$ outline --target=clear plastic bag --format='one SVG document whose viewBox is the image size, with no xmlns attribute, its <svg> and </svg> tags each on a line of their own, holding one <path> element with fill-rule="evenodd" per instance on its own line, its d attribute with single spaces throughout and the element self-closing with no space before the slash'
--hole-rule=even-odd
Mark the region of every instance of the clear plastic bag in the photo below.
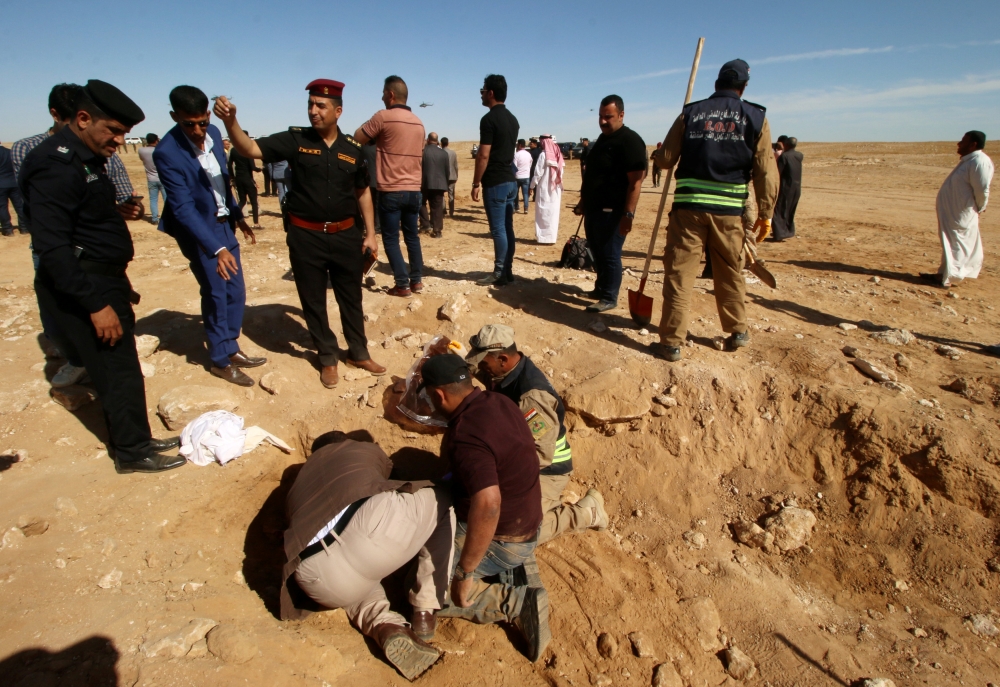
<svg viewBox="0 0 1000 687">
<path fill-rule="evenodd" d="M 438 335 L 425 345 L 422 356 L 413 364 L 406 377 L 406 389 L 398 405 L 397 409 L 409 418 L 421 424 L 439 427 L 447 427 L 447 419 L 436 410 L 426 389 L 418 389 L 422 381 L 421 370 L 424 364 L 430 357 L 448 353 L 456 354 L 464 358 L 467 354 L 467 350 L 463 344 L 442 335 Z"/>
</svg>

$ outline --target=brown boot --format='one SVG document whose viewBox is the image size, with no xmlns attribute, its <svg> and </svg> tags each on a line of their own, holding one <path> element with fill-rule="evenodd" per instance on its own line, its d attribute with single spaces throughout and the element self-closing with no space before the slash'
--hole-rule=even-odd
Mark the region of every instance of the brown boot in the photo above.
<svg viewBox="0 0 1000 687">
<path fill-rule="evenodd" d="M 433 639 L 436 631 L 436 611 L 432 610 L 427 610 L 419 611 L 415 610 L 412 617 L 411 623 L 412 629 L 417 636 L 422 640 L 427 641 Z"/>
<path fill-rule="evenodd" d="M 339 378 L 337 365 L 333 365 L 331 366 L 323 366 L 321 372 L 321 381 L 325 388 L 333 388 L 339 383 Z"/>
<path fill-rule="evenodd" d="M 375 627 L 372 637 L 382 649 L 387 660 L 394 665 L 406 679 L 413 681 L 432 666 L 441 655 L 438 651 L 417 637 L 410 628 L 398 624 L 384 623 Z"/>
<path fill-rule="evenodd" d="M 362 361 L 356 361 L 349 359 L 345 359 L 344 362 L 349 366 L 365 370 L 374 376 L 380 376 L 386 374 L 386 368 L 380 365 L 370 358 Z"/>
</svg>

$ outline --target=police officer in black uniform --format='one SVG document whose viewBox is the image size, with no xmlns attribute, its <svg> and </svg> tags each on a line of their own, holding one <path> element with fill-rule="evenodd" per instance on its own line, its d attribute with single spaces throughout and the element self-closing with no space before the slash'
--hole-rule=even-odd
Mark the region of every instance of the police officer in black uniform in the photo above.
<svg viewBox="0 0 1000 687">
<path fill-rule="evenodd" d="M 135 252 L 125 219 L 139 219 L 144 208 L 136 198 L 116 208 L 115 189 L 105 170 L 106 161 L 124 142 L 125 135 L 145 117 L 141 109 L 115 86 L 93 79 L 80 91 L 74 104 L 75 115 L 70 124 L 40 144 L 25 158 L 19 179 L 31 221 L 34 248 L 41 259 L 34 284 L 41 307 L 52 314 L 63 331 L 74 342 L 100 397 L 108 430 L 108 447 L 119 473 L 165 471 L 186 463 L 183 457 L 161 455 L 165 451 L 178 446 L 178 439 L 153 440 L 147 416 L 144 385 L 133 333 L 135 318 L 131 304 L 139 302 L 125 273 Z"/>
<path fill-rule="evenodd" d="M 340 355 L 337 340 L 329 325 L 326 303 L 327 280 L 332 283 L 348 348 L 345 363 L 379 376 L 385 373 L 385 368 L 371 359 L 367 349 L 362 307 L 362 271 L 366 256 L 377 256 L 378 248 L 374 230 L 374 215 L 369 186 L 369 170 L 359 143 L 341 131 L 337 123 L 341 115 L 343 82 L 316 79 L 305 88 L 309 91 L 308 111 L 312 127 L 291 127 L 286 131 L 252 141 L 241 129 L 236 119 L 236 107 L 225 96 L 217 99 L 213 112 L 224 122 L 234 148 L 242 155 L 269 163 L 287 160 L 290 166 L 291 188 L 285 199 L 287 242 L 294 277 L 307 326 L 319 354 L 322 383 L 329 389 L 338 383 L 337 365 Z"/>
</svg>

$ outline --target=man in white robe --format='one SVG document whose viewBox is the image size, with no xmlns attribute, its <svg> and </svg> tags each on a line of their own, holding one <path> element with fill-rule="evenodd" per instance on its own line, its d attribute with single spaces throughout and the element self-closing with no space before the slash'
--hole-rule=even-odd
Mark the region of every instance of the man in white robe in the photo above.
<svg viewBox="0 0 1000 687">
<path fill-rule="evenodd" d="M 961 158 L 959 163 L 946 179 L 937 196 L 936 205 L 939 233 L 942 244 L 942 260 L 937 274 L 921 275 L 939 286 L 948 287 L 967 278 L 977 278 L 983 263 L 983 250 L 979 228 L 979 215 L 985 211 L 994 170 L 993 161 L 982 151 L 986 141 L 985 133 L 970 130 L 958 144 L 957 151 Z"/>
<path fill-rule="evenodd" d="M 529 187 L 536 191 L 535 217 L 536 239 L 539 244 L 551 245 L 556 242 L 558 234 L 562 192 L 563 188 L 562 175 L 565 165 L 561 151 L 549 134 L 541 137 L 540 143 L 542 151 L 537 159 L 533 176 Z"/>
</svg>

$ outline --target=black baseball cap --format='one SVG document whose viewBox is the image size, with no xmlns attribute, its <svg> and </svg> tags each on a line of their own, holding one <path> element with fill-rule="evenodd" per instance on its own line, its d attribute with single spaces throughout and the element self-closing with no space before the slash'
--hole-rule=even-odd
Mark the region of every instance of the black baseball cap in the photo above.
<svg viewBox="0 0 1000 687">
<path fill-rule="evenodd" d="M 120 90 L 116 87 L 106 82 L 94 79 L 90 79 L 83 90 L 88 98 L 107 115 L 127 127 L 132 127 L 145 119 L 145 115 L 139 106 Z"/>
<path fill-rule="evenodd" d="M 750 78 L 750 68 L 747 62 L 741 59 L 735 59 L 724 64 L 719 71 L 718 80 L 724 80 L 742 82 L 748 82 Z"/>
<path fill-rule="evenodd" d="M 448 353 L 434 356 L 428 359 L 421 368 L 422 381 L 420 387 L 437 387 L 459 382 L 469 379 L 470 372 L 466 361 L 461 357 L 455 354 Z"/>
</svg>

